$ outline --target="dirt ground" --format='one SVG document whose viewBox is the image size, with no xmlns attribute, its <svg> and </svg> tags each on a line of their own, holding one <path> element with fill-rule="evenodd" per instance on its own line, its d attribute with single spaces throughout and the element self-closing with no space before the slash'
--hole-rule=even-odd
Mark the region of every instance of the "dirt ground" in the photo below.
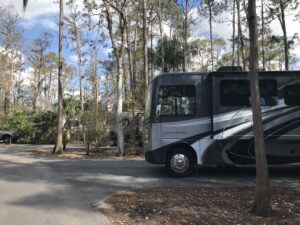
<svg viewBox="0 0 300 225">
<path fill-rule="evenodd" d="M 96 149 L 95 147 L 91 147 L 89 154 L 88 156 L 87 154 L 87 150 L 82 148 L 83 149 L 75 148 L 67 148 L 64 152 L 63 154 L 57 155 L 52 155 L 51 150 L 49 149 L 42 149 L 31 151 L 32 156 L 35 157 L 42 157 L 57 158 L 78 159 L 93 159 L 114 160 L 144 160 L 144 156 L 142 155 L 135 155 L 132 151 L 131 155 L 130 153 L 122 157 L 117 156 L 118 154 L 117 149 L 115 148 L 110 147 L 104 148 L 100 148 Z"/>
<path fill-rule="evenodd" d="M 274 188 L 271 190 L 272 210 L 270 217 L 266 218 L 250 215 L 249 210 L 253 202 L 254 188 L 146 188 L 128 192 L 121 193 L 107 199 L 100 208 L 100 211 L 105 214 L 114 225 L 168 225 L 166 224 L 175 225 L 296 225 L 300 224 L 300 190 L 287 188 Z"/>
</svg>

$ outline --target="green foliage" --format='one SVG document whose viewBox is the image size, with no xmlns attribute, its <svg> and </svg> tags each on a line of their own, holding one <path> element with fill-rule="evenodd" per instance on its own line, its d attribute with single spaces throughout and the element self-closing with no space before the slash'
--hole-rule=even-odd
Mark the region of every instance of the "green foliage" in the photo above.
<svg viewBox="0 0 300 225">
<path fill-rule="evenodd" d="M 226 66 L 231 66 L 232 64 L 232 57 L 233 59 L 232 54 L 231 52 L 227 52 L 223 54 L 221 60 L 221 65 Z"/>
<path fill-rule="evenodd" d="M 34 120 L 36 128 L 36 134 L 34 139 L 34 143 L 52 144 L 55 143 L 56 133 L 57 118 L 57 114 L 56 112 L 46 111 L 47 112 L 42 112 L 34 116 Z"/>
<path fill-rule="evenodd" d="M 63 103 L 66 120 L 65 128 L 70 128 L 74 126 L 78 126 L 78 122 L 80 117 L 80 109 L 81 111 L 80 101 L 71 98 L 67 99 L 64 99 L 64 101 Z"/>
<path fill-rule="evenodd" d="M 89 111 L 85 112 L 82 118 L 82 122 L 86 125 L 87 131 L 87 140 L 91 142 L 95 142 L 98 146 L 105 143 L 107 141 L 106 126 L 106 120 L 107 116 L 105 112 L 98 112 L 98 113 L 93 110 L 94 111 Z"/>
<path fill-rule="evenodd" d="M 197 65 L 196 69 L 200 71 L 207 71 L 210 69 L 211 61 L 211 47 L 210 40 L 205 38 L 201 39 L 197 39 L 191 42 L 189 46 L 190 50 L 190 53 L 195 63 L 193 64 Z M 214 47 L 212 52 L 214 60 L 217 66 L 219 67 L 223 64 L 222 53 L 225 49 L 226 43 L 224 39 L 222 38 L 215 38 L 213 41 L 213 45 Z M 228 65 L 231 65 L 231 61 L 230 64 Z"/>
<path fill-rule="evenodd" d="M 162 62 L 161 48 L 164 47 L 164 58 L 165 66 L 163 69 L 164 72 L 168 72 L 172 70 L 174 71 L 178 70 L 178 67 L 183 64 L 184 56 L 183 57 L 182 43 L 175 37 L 174 36 L 171 40 L 166 36 L 164 36 L 163 40 L 159 40 L 154 55 L 156 59 L 154 62 L 156 65 L 161 66 Z"/>
<path fill-rule="evenodd" d="M 7 121 L 5 125 L 2 129 L 12 130 L 12 131 L 16 132 L 19 138 L 17 142 L 26 143 L 42 143 L 46 144 L 55 143 L 55 139 L 57 119 L 57 113 L 52 112 L 48 111 L 39 113 L 38 114 L 34 114 L 30 111 L 20 108 L 16 108 L 12 110 L 10 117 L 9 115 L 5 117 Z M 4 118 L 1 119 L 4 120 Z"/>
<path fill-rule="evenodd" d="M 27 111 L 20 110 L 16 110 L 9 119 L 8 122 L 8 126 L 10 130 L 12 130 L 17 133 L 18 136 L 20 137 L 19 142 L 23 142 L 27 143 L 32 141 L 35 137 L 36 132 L 36 128 L 34 125 L 33 119 L 31 113 Z"/>
<path fill-rule="evenodd" d="M 211 20 L 217 21 L 216 15 L 217 16 L 223 12 L 228 8 L 228 0 L 217 2 L 219 1 L 209 0 L 208 0 L 204 2 L 206 4 L 201 4 L 203 5 L 199 8 L 198 9 L 199 14 L 204 17 L 208 17 L 211 13 L 212 17 Z"/>
</svg>

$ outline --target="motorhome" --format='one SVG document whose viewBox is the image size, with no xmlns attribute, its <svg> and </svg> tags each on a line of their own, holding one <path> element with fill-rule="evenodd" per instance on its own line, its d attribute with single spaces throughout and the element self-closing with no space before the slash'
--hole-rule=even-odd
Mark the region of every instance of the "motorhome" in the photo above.
<svg viewBox="0 0 300 225">
<path fill-rule="evenodd" d="M 170 173 L 175 176 L 182 177 L 190 175 L 195 167 L 203 165 L 255 165 L 255 159 L 253 127 L 249 73 L 232 68 L 232 71 L 222 70 L 206 73 L 170 73 L 158 75 L 149 83 L 144 122 L 145 122 L 144 135 L 145 158 L 149 163 L 158 164 L 164 164 Z M 273 71 L 271 72 L 259 72 L 259 83 L 263 125 L 268 164 L 286 164 L 300 162 L 300 71 Z"/>
</svg>

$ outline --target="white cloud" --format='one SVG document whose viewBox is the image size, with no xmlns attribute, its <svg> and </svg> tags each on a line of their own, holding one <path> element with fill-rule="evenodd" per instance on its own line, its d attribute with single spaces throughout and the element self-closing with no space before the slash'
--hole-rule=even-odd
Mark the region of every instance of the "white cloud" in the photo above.
<svg viewBox="0 0 300 225">
<path fill-rule="evenodd" d="M 295 21 L 293 17 L 294 16 L 287 16 L 286 19 L 286 23 L 287 35 L 288 37 L 292 37 L 296 34 L 294 33 L 299 33 L 299 30 L 297 30 L 300 24 L 299 21 Z M 298 60 L 298 62 L 293 67 L 293 69 L 299 70 L 300 68 L 300 45 L 299 41 L 294 45 L 294 49 L 290 52 L 294 54 Z M 283 34 L 283 32 L 280 24 L 278 20 L 277 19 L 270 24 L 271 28 L 274 35 L 277 35 L 282 36 Z M 293 12 L 290 13 L 293 14 Z"/>
<path fill-rule="evenodd" d="M 295 28 L 298 28 L 300 24 L 299 25 L 299 21 L 295 21 L 294 18 L 294 16 L 286 16 L 286 24 L 287 34 L 288 36 L 292 36 L 295 34 L 293 33 L 298 33 L 298 30 Z M 276 19 L 270 24 L 273 34 L 278 35 L 283 35 L 282 29 L 278 20 L 279 19 Z M 290 12 L 290 14 L 294 14 L 294 12 Z"/>
<path fill-rule="evenodd" d="M 296 64 L 295 65 L 294 64 L 292 69 L 296 70 L 300 70 L 300 46 L 298 43 L 291 52 L 294 54 L 295 54 L 295 55 L 298 60 Z"/>
<path fill-rule="evenodd" d="M 58 13 L 59 9 L 59 8 L 58 4 L 53 3 L 53 1 L 49 0 L 29 0 L 27 7 L 25 12 L 23 12 L 22 3 L 22 1 L 18 0 L 0 0 L 0 5 L 13 5 L 19 14 L 21 15 L 27 20 L 33 19 L 38 17 L 41 16 Z"/>
<path fill-rule="evenodd" d="M 23 85 L 29 87 L 30 87 L 31 79 L 32 75 L 34 71 L 35 70 L 31 67 L 28 68 L 23 71 L 22 70 L 21 77 L 22 81 L 23 79 Z"/>
<path fill-rule="evenodd" d="M 192 37 L 199 37 L 199 34 L 205 32 L 209 32 L 209 22 L 208 18 L 207 18 L 200 20 L 195 8 L 192 18 L 197 22 L 191 27 Z M 222 37 L 227 38 L 231 38 L 232 32 L 232 24 L 230 23 L 219 23 L 213 22 L 213 32 L 219 36 Z M 299 21 L 295 21 L 293 16 L 292 15 L 296 13 L 292 11 L 290 13 L 290 16 L 286 16 L 286 24 L 288 35 L 288 36 L 292 36 L 298 31 L 294 29 L 299 26 Z M 276 35 L 282 35 L 282 30 L 279 22 L 276 18 L 275 20 L 271 22 L 270 26 L 272 30 L 272 33 Z M 218 16 L 218 19 L 222 21 L 229 21 L 233 18 L 229 11 L 227 11 Z"/>
<path fill-rule="evenodd" d="M 192 25 L 190 30 L 191 32 L 191 40 L 202 38 L 205 36 L 208 37 L 209 27 L 209 22 L 208 18 L 202 19 L 196 18 L 197 22 L 193 25 Z M 232 24 L 228 23 L 219 23 L 213 22 L 213 34 L 217 37 L 223 37 L 227 43 L 227 50 L 230 50 L 230 46 L 231 44 L 229 40 L 232 38 Z M 294 36 L 295 33 L 299 33 L 297 29 L 300 25 L 299 21 L 295 21 L 293 16 L 287 16 L 286 19 L 287 35 L 290 37 Z M 278 19 L 273 20 L 270 25 L 273 34 L 282 36 L 283 34 L 282 29 L 278 20 Z M 298 59 L 300 59 L 300 43 L 295 43 L 294 50 L 290 51 L 295 54 Z M 228 21 L 232 16 L 229 12 L 225 12 L 217 18 L 219 19 Z M 194 13 L 194 19 L 198 15 Z M 300 68 L 300 61 L 298 64 L 298 68 Z M 290 14 L 294 14 L 292 11 Z M 248 33 L 244 35 L 248 35 Z"/>
<path fill-rule="evenodd" d="M 58 24 L 54 21 L 48 18 L 35 18 L 37 19 L 27 20 L 27 19 L 20 22 L 21 26 L 27 29 L 29 29 L 33 28 L 37 26 L 41 26 L 47 30 L 53 30 L 58 31 Z"/>
<path fill-rule="evenodd" d="M 38 22 L 38 23 L 44 27 L 48 29 L 57 30 L 58 32 L 58 24 L 53 21 L 54 20 L 47 19 L 43 19 Z"/>
<path fill-rule="evenodd" d="M 29 0 L 28 5 L 25 12 L 23 13 L 22 10 L 21 0 L 10 0 L 12 3 L 21 14 L 21 11 L 23 15 L 24 14 L 24 19 L 34 19 L 42 16 L 53 15 L 57 15 L 59 12 L 59 4 L 54 2 L 53 0 Z M 81 0 L 75 0 L 76 4 L 80 10 L 83 8 L 83 1 Z M 66 6 L 66 2 L 64 2 L 64 13 L 67 14 L 69 13 L 69 7 Z M 4 1 L 2 0 L 0 0 L 0 1 Z M 3 0 L 6 1 L 8 0 Z"/>
<path fill-rule="evenodd" d="M 113 49 L 111 48 L 106 48 L 104 51 L 104 55 L 105 55 L 109 56 L 107 55 L 112 54 Z"/>
<path fill-rule="evenodd" d="M 78 56 L 74 54 L 72 55 L 70 55 L 71 64 L 72 63 L 77 64 L 78 62 Z"/>
<path fill-rule="evenodd" d="M 170 30 L 171 32 L 170 26 L 166 24 L 162 24 L 163 35 L 169 36 L 170 34 Z"/>
<path fill-rule="evenodd" d="M 22 2 L 21 0 L 0 0 L 0 6 L 12 5 L 19 14 L 20 15 L 22 20 L 20 24 L 26 29 L 28 29 L 32 28 L 36 26 L 41 26 L 47 29 L 58 30 L 57 26 L 55 22 L 57 15 L 59 11 L 59 5 L 52 2 L 54 1 L 50 0 L 29 0 L 28 3 L 27 7 L 25 11 L 23 11 Z"/>
<path fill-rule="evenodd" d="M 21 25 L 25 28 L 31 28 L 35 26 L 42 26 L 47 29 L 58 30 L 58 26 L 56 22 L 58 19 L 59 8 L 59 4 L 53 2 L 53 0 L 29 0 L 27 7 L 25 11 L 23 11 L 22 2 L 21 0 L 0 0 L 0 6 L 13 5 L 16 10 L 22 18 Z M 75 2 L 79 9 L 83 8 L 83 1 L 77 1 Z M 64 6 L 64 10 L 65 14 L 69 13 L 69 7 Z"/>
</svg>

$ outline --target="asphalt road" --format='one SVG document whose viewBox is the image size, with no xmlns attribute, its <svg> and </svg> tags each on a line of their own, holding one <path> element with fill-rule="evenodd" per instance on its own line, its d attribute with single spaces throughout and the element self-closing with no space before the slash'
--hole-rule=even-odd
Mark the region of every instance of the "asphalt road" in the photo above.
<svg viewBox="0 0 300 225">
<path fill-rule="evenodd" d="M 214 187 L 255 186 L 255 169 L 247 167 L 239 168 L 200 168 L 194 176 L 182 179 L 172 178 L 168 176 L 162 166 L 151 165 L 143 161 L 124 161 L 90 160 L 40 159 L 31 158 L 29 151 L 38 148 L 49 148 L 53 146 L 23 145 L 6 145 L 0 144 L 0 225 L 62 225 L 75 225 L 79 224 L 94 225 L 109 224 L 106 218 L 98 212 L 97 208 L 103 200 L 111 195 L 122 191 L 145 187 L 173 186 L 178 187 L 190 186 Z M 293 167 L 280 167 L 271 169 L 271 185 L 284 187 L 291 186 L 300 187 L 300 167 Z"/>
</svg>

